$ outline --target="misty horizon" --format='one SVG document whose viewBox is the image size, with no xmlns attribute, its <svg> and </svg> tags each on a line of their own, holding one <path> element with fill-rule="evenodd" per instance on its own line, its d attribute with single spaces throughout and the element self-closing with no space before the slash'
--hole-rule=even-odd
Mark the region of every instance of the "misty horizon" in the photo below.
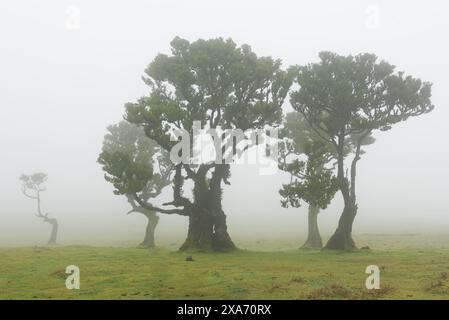
<svg viewBox="0 0 449 320">
<path fill-rule="evenodd" d="M 60 226 L 59 243 L 64 244 L 132 244 L 141 239 L 146 219 L 137 213 L 126 215 L 130 208 L 125 197 L 114 195 L 112 186 L 104 180 L 104 173 L 97 161 L 107 127 L 122 120 L 125 104 L 149 93 L 141 78 L 145 69 L 158 53 L 170 53 L 169 43 L 176 35 L 191 41 L 220 37 L 233 39 L 238 45 L 249 44 L 258 55 L 282 59 L 283 68 L 317 62 L 319 51 L 330 51 L 342 54 L 372 53 L 396 66 L 398 70 L 432 83 L 432 102 L 436 109 L 429 114 L 397 124 L 388 132 L 375 132 L 376 143 L 367 146 L 358 168 L 358 195 L 359 211 L 354 224 L 354 234 L 393 234 L 428 233 L 449 234 L 449 218 L 446 199 L 449 176 L 449 152 L 446 148 L 449 94 L 447 77 L 449 48 L 445 40 L 449 22 L 446 17 L 449 3 L 430 0 L 425 7 L 416 1 L 348 1 L 343 4 L 325 1 L 304 4 L 288 1 L 276 1 L 276 8 L 282 8 L 282 17 L 273 16 L 274 4 L 261 0 L 256 7 L 243 2 L 212 3 L 205 1 L 178 3 L 175 11 L 170 5 L 173 1 L 150 1 L 146 3 L 120 4 L 108 2 L 64 1 L 32 2 L 24 4 L 5 1 L 0 4 L 2 50 L 0 54 L 1 76 L 0 141 L 1 145 L 0 226 L 0 246 L 45 244 L 50 227 L 34 216 L 36 203 L 22 195 L 19 175 L 43 171 L 48 174 L 47 189 L 42 195 L 43 210 L 58 219 Z M 280 171 L 270 176 L 259 175 L 257 165 L 232 165 L 231 185 L 224 187 L 223 207 L 227 217 L 229 232 L 238 246 L 240 240 L 262 237 L 272 239 L 305 235 L 307 231 L 307 205 L 297 208 L 281 209 L 279 188 L 289 180 L 289 174 Z M 167 243 L 185 239 L 188 218 L 161 214 L 156 236 Z M 326 239 L 334 230 L 344 205 L 338 193 L 331 205 L 319 214 L 320 229 Z M 80 11 L 79 29 L 67 29 L 67 8 L 74 7 Z M 171 186 L 165 188 L 157 203 L 171 200 Z M 378 25 L 369 21 L 373 8 L 378 10 Z M 253 15 L 234 10 L 236 6 L 252 9 Z M 292 110 L 287 101 L 284 106 L 284 115 Z M 208 15 L 202 15 L 198 8 L 207 8 Z"/>
</svg>

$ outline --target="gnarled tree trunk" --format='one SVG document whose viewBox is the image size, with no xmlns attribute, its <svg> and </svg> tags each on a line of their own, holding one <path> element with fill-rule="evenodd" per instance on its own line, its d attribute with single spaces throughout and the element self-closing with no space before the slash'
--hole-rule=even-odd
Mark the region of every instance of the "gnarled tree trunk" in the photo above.
<svg viewBox="0 0 449 320">
<path fill-rule="evenodd" d="M 159 221 L 159 218 L 155 211 L 149 211 L 145 213 L 145 215 L 148 219 L 147 223 L 144 240 L 139 244 L 139 247 L 144 248 L 154 248 L 155 246 L 155 229 Z"/>
<path fill-rule="evenodd" d="M 180 248 L 181 251 L 191 251 L 189 250 L 198 251 L 209 251 L 213 249 L 213 245 L 212 241 L 214 228 L 212 218 L 210 214 L 206 208 L 197 208 L 189 217 L 189 222 L 187 238 L 183 244 Z"/>
<path fill-rule="evenodd" d="M 339 220 L 338 227 L 326 244 L 325 249 L 338 250 L 352 250 L 357 248 L 352 237 L 352 227 L 357 211 L 355 191 L 356 167 L 357 162 L 360 158 L 360 151 L 361 139 L 359 142 L 354 159 L 353 159 L 351 167 L 351 176 L 350 180 L 345 176 L 344 169 L 344 136 L 339 136 L 338 163 L 338 173 L 337 177 L 340 189 L 344 202 L 344 208 Z"/>
<path fill-rule="evenodd" d="M 191 250 L 228 252 L 236 249 L 227 230 L 226 216 L 222 208 L 222 196 L 221 181 L 226 180 L 226 173 L 229 169 L 229 165 L 216 165 L 209 184 L 206 181 L 206 176 L 198 177 L 195 182 L 193 193 L 194 193 L 194 208 L 189 217 L 189 225 L 187 238 L 179 250 Z"/>
<path fill-rule="evenodd" d="M 319 207 L 313 205 L 309 205 L 308 218 L 308 236 L 306 241 L 303 245 L 302 248 L 307 249 L 321 249 L 322 247 L 322 240 L 319 231 L 317 218 L 320 210 Z"/>
<path fill-rule="evenodd" d="M 213 243 L 212 247 L 214 251 L 228 252 L 237 249 L 231 238 L 227 230 L 226 216 L 222 209 L 219 210 L 213 210 L 214 224 Z"/>
<path fill-rule="evenodd" d="M 352 250 L 357 248 L 354 241 L 352 238 L 352 227 L 357 211 L 357 206 L 349 204 L 351 205 L 345 207 L 341 216 L 339 220 L 338 226 L 335 232 L 326 244 L 325 249 L 340 250 Z"/>
<path fill-rule="evenodd" d="M 187 237 L 180 249 L 182 251 L 209 251 L 228 252 L 236 249 L 227 230 L 226 217 L 223 211 L 221 211 L 202 207 L 204 208 L 199 208 L 189 216 L 189 224 Z"/>
</svg>

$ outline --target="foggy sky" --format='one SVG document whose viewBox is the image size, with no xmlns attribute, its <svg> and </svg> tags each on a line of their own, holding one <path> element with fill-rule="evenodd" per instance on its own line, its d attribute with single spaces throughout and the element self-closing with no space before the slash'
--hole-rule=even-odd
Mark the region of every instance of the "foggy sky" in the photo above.
<svg viewBox="0 0 449 320">
<path fill-rule="evenodd" d="M 144 69 L 158 53 L 169 53 L 169 43 L 176 35 L 193 41 L 199 38 L 230 37 L 238 44 L 248 43 L 258 55 L 281 58 L 285 66 L 318 61 L 318 51 L 327 50 L 341 54 L 374 53 L 409 74 L 433 83 L 433 112 L 397 125 L 391 131 L 375 134 L 376 143 L 368 147 L 358 167 L 358 194 L 359 212 L 354 225 L 354 233 L 396 233 L 429 232 L 449 233 L 448 191 L 449 171 L 448 133 L 449 71 L 447 34 L 449 29 L 449 3 L 445 1 L 253 1 L 169 0 L 147 1 L 87 1 L 73 0 L 23 1 L 1 0 L 0 7 L 0 246 L 14 244 L 29 245 L 46 243 L 50 227 L 34 216 L 35 203 L 22 195 L 18 178 L 21 173 L 48 172 L 47 191 L 43 193 L 43 210 L 58 218 L 60 225 L 59 243 L 100 243 L 137 242 L 143 237 L 145 219 L 137 214 L 127 216 L 128 206 L 124 198 L 112 194 L 112 186 L 103 179 L 103 173 L 96 161 L 108 125 L 120 121 L 124 112 L 123 105 L 149 92 L 141 79 Z M 261 235 L 273 238 L 306 233 L 306 208 L 282 209 L 277 191 L 288 176 L 282 173 L 272 176 L 259 176 L 257 166 L 232 167 L 231 186 L 225 186 L 223 205 L 228 218 L 230 235 L 237 239 Z M 161 216 L 156 237 L 184 239 L 188 220 L 184 217 Z M 319 215 L 320 227 L 325 238 L 334 230 L 342 208 L 339 195 L 329 208 Z M 79 30 L 66 27 L 69 14 L 80 10 Z M 164 195 L 166 200 L 171 196 L 169 189 Z"/>
</svg>

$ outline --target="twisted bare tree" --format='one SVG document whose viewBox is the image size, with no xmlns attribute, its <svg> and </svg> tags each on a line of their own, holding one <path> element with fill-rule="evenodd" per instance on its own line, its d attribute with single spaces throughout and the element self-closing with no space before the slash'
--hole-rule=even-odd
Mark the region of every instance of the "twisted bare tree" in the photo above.
<svg viewBox="0 0 449 320">
<path fill-rule="evenodd" d="M 44 222 L 51 224 L 52 228 L 50 237 L 48 241 L 48 245 L 52 245 L 56 244 L 57 235 L 58 231 L 58 222 L 56 218 L 51 218 L 48 213 L 42 213 L 41 206 L 41 193 L 47 189 L 41 185 L 47 180 L 48 176 L 44 173 L 34 173 L 36 174 L 29 175 L 21 174 L 20 180 L 22 183 L 22 191 L 25 196 L 37 201 L 37 211 L 36 216 L 43 219 Z"/>
</svg>

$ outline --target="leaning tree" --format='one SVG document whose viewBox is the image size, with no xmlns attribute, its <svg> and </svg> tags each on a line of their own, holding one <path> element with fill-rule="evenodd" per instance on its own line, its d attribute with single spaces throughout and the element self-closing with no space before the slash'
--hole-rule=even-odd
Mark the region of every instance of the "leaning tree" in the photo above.
<svg viewBox="0 0 449 320">
<path fill-rule="evenodd" d="M 301 114 L 297 112 L 291 112 L 286 116 L 280 136 L 279 149 L 279 159 L 278 164 L 280 169 L 290 174 L 290 180 L 288 184 L 283 184 L 279 192 L 281 196 L 281 205 L 284 207 L 300 207 L 303 201 L 308 204 L 308 235 L 306 241 L 301 248 L 313 249 L 322 248 L 322 241 L 319 230 L 318 223 L 318 215 L 321 209 L 325 209 L 329 204 L 338 190 L 338 187 L 334 173 L 333 165 L 335 161 L 335 154 L 332 149 L 331 145 L 320 139 L 310 127 L 307 122 Z"/>
<path fill-rule="evenodd" d="M 153 210 L 143 207 L 136 202 L 134 198 L 134 193 L 138 193 L 139 198 L 146 202 L 157 197 L 165 187 L 171 184 L 171 175 L 173 166 L 169 159 L 169 154 L 158 146 L 155 142 L 147 137 L 142 129 L 123 120 L 117 124 L 107 127 L 108 132 L 104 138 L 102 150 L 97 161 L 102 165 L 105 172 L 105 179 L 113 184 L 115 188 L 114 193 L 120 195 L 125 195 L 132 208 L 127 214 L 134 212 L 143 214 L 148 219 L 144 239 L 138 247 L 151 248 L 155 247 L 154 233 L 159 220 L 157 213 Z"/>
<path fill-rule="evenodd" d="M 48 245 L 52 245 L 56 244 L 58 228 L 58 222 L 56 218 L 50 218 L 48 213 L 42 213 L 41 208 L 41 193 L 47 189 L 42 185 L 47 179 L 47 174 L 43 173 L 34 173 L 36 174 L 29 175 L 21 174 L 20 180 L 22 183 L 22 191 L 25 196 L 32 199 L 36 200 L 37 206 L 37 211 L 36 216 L 43 219 L 43 221 L 52 225 L 51 235 L 48 241 Z"/>
<path fill-rule="evenodd" d="M 324 141 L 333 145 L 337 156 L 337 180 L 344 202 L 344 207 L 336 231 L 326 244 L 325 249 L 351 249 L 356 247 L 352 237 L 352 227 L 358 208 L 356 197 L 356 181 L 357 163 L 361 159 L 362 147 L 368 137 L 376 130 L 389 130 L 394 124 L 431 111 L 434 107 L 431 103 L 431 84 L 406 75 L 402 72 L 395 72 L 395 67 L 384 61 L 379 61 L 374 54 L 364 54 L 344 56 L 329 52 L 320 52 L 320 62 L 300 67 L 296 80 L 299 88 L 291 93 L 291 103 L 294 109 L 302 114 L 314 132 Z M 351 158 L 345 154 L 345 147 L 348 143 L 352 145 Z"/>
<path fill-rule="evenodd" d="M 194 134 L 194 122 L 199 122 L 204 129 L 239 129 L 243 131 L 279 124 L 282 114 L 281 106 L 287 94 L 293 79 L 293 73 L 282 70 L 280 60 L 275 60 L 269 57 L 258 57 L 248 45 L 237 46 L 231 39 L 225 40 L 221 38 L 206 40 L 201 39 L 191 43 L 187 40 L 176 37 L 171 43 L 171 55 L 160 54 L 153 60 L 145 71 L 144 81 L 150 88 L 149 96 L 140 98 L 137 102 L 126 104 L 126 120 L 143 127 L 147 136 L 155 141 L 166 151 L 170 151 L 178 143 L 171 138 L 176 131 L 182 130 L 191 138 Z M 175 169 L 172 208 L 157 208 L 146 204 L 138 195 L 134 195 L 135 200 L 141 205 L 160 212 L 180 214 L 189 217 L 188 235 L 180 250 L 202 250 L 229 251 L 235 248 L 227 229 L 226 216 L 222 207 L 222 185 L 229 184 L 230 170 L 230 162 L 225 160 L 230 154 L 232 159 L 236 153 L 235 145 L 227 143 L 230 137 L 225 134 L 214 138 L 215 161 L 205 162 L 196 164 L 189 160 L 194 157 L 193 152 L 181 154 L 186 161 L 176 163 Z M 192 199 L 183 195 L 184 181 L 191 181 L 193 185 L 193 195 Z"/>
</svg>

